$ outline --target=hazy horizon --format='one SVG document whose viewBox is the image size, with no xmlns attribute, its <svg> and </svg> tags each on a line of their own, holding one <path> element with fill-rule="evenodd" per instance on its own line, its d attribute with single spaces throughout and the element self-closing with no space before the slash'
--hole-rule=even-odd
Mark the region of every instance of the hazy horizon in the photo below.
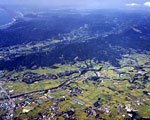
<svg viewBox="0 0 150 120">
<path fill-rule="evenodd" d="M 60 0 L 62 1 L 58 0 L 27 0 L 29 1 L 25 0 L 0 0 L 0 4 L 3 5 L 32 5 L 36 7 L 37 6 L 72 6 L 79 7 L 100 8 L 126 8 L 131 7 L 138 8 L 142 7 L 146 8 L 150 8 L 150 1 L 148 0 L 118 0 L 112 1 L 114 0 Z"/>
</svg>

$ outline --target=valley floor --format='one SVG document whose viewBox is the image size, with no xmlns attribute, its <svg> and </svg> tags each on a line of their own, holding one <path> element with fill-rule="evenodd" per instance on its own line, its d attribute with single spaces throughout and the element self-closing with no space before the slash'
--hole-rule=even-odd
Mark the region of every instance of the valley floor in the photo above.
<svg viewBox="0 0 150 120">
<path fill-rule="evenodd" d="M 115 67 L 108 62 L 103 62 L 99 63 L 93 60 L 80 61 L 76 61 L 76 63 L 70 64 L 55 64 L 52 68 L 44 67 L 32 69 L 25 69 L 22 71 L 1 71 L 0 90 L 0 116 L 4 119 L 8 118 L 31 119 L 37 118 L 38 119 L 72 119 L 87 120 L 98 119 L 96 120 L 104 119 L 111 120 L 133 118 L 139 119 L 144 118 L 150 118 L 150 76 L 150 57 L 148 53 L 142 53 L 132 52 L 134 53 L 122 55 L 122 59 L 118 60 L 121 66 L 122 67 Z M 9 112 L 11 109 L 12 113 Z M 13 106 L 10 108 L 9 106 Z"/>
</svg>

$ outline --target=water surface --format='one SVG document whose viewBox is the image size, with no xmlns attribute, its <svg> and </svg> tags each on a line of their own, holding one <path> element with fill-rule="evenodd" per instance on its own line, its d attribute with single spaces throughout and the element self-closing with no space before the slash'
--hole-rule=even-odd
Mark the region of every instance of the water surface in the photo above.
<svg viewBox="0 0 150 120">
<path fill-rule="evenodd" d="M 12 18 L 4 11 L 0 10 L 0 26 L 7 24 L 12 21 Z"/>
</svg>

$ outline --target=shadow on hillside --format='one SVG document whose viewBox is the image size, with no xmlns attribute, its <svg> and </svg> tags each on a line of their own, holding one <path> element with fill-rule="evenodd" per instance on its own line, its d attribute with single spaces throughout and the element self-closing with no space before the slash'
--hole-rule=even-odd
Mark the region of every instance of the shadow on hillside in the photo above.
<svg viewBox="0 0 150 120">
<path fill-rule="evenodd" d="M 121 54 L 123 54 L 123 51 L 118 51 L 113 49 L 103 40 L 95 39 L 97 40 L 93 40 L 86 42 L 77 43 L 65 44 L 60 44 L 55 47 L 51 52 L 40 52 L 24 56 L 19 57 L 14 59 L 10 61 L 0 61 L 0 69 L 4 69 L 11 70 L 19 68 L 20 66 L 24 66 L 29 69 L 36 65 L 38 67 L 49 67 L 53 65 L 53 64 L 60 63 L 62 64 L 75 62 L 74 58 L 78 56 L 79 59 L 77 60 L 83 61 L 89 59 L 94 59 L 100 62 L 103 61 L 107 61 L 111 63 L 111 64 L 115 66 L 119 66 L 117 59 L 121 58 Z"/>
</svg>

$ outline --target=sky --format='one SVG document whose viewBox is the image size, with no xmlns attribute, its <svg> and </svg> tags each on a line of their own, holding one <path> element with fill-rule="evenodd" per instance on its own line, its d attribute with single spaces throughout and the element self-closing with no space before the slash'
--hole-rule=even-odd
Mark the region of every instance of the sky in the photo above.
<svg viewBox="0 0 150 120">
<path fill-rule="evenodd" d="M 150 0 L 0 0 L 0 4 L 8 4 L 12 5 L 14 4 L 33 5 L 37 5 L 54 6 L 60 6 L 64 5 L 69 6 L 75 6 L 94 7 L 109 8 L 113 8 L 130 7 L 150 7 Z"/>
</svg>

